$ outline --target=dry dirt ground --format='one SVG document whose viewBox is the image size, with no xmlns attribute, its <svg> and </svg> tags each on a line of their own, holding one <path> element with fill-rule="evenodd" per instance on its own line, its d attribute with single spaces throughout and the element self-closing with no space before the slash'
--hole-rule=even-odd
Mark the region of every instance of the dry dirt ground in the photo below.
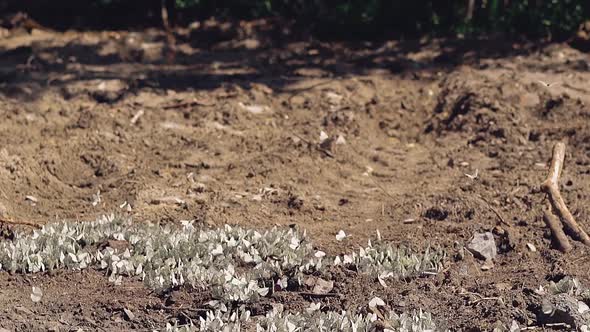
<svg viewBox="0 0 590 332">
<path fill-rule="evenodd" d="M 564 44 L 524 45 L 484 41 L 474 42 L 443 40 L 374 43 L 292 42 L 247 34 L 180 34 L 175 59 L 169 58 L 164 35 L 158 31 L 120 32 L 33 32 L 5 31 L 0 47 L 0 206 L 3 219 L 44 223 L 56 220 L 88 220 L 112 212 L 131 216 L 137 223 L 147 220 L 168 223 L 194 219 L 205 226 L 236 225 L 259 228 L 294 225 L 307 230 L 319 248 L 336 255 L 358 248 L 379 232 L 385 240 L 421 249 L 437 244 L 449 252 L 446 269 L 436 276 L 390 282 L 386 290 L 374 280 L 344 269 L 331 272 L 341 298 L 324 299 L 326 308 L 339 309 L 365 305 L 374 295 L 382 298 L 395 310 L 425 309 L 452 330 L 491 330 L 497 321 L 537 326 L 533 289 L 569 274 L 590 285 L 590 249 L 574 241 L 574 251 L 564 255 L 555 250 L 541 216 L 546 201 L 538 186 L 546 176 L 554 142 L 567 141 L 566 164 L 560 184 L 564 198 L 579 221 L 590 229 L 590 80 L 590 56 Z M 165 295 L 152 293 L 138 281 L 126 281 L 121 287 L 110 284 L 102 272 L 92 270 L 51 275 L 0 275 L 0 326 L 13 330 L 115 330 L 159 328 L 168 321 L 198 319 L 199 309 L 210 295 L 181 289 Z M 482 262 L 462 251 L 475 232 L 494 231 L 500 252 L 491 270 L 481 270 Z M 260 314 L 279 301 L 289 309 L 305 308 L 311 300 L 285 291 L 253 311 Z M 29 297 L 31 284 L 45 289 L 44 302 L 32 303 Z M 342 228 L 350 237 L 338 243 L 334 235 Z M 136 314 L 133 321 L 123 313 L 125 307 Z M 558 84 L 547 87 L 538 81 Z"/>
</svg>

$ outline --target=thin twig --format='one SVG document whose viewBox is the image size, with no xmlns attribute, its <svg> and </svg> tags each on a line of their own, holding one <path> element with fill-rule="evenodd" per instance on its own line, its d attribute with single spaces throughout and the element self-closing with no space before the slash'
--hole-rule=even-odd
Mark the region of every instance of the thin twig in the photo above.
<svg viewBox="0 0 590 332">
<path fill-rule="evenodd" d="M 331 158 L 335 158 L 334 157 L 333 153 L 327 150 L 322 148 L 318 145 L 313 143 L 306 139 L 295 133 L 291 133 L 296 137 L 299 138 L 299 139 L 307 144 L 316 148 L 316 150 L 323 153 L 327 156 Z"/>
<path fill-rule="evenodd" d="M 369 174 L 369 178 L 377 188 L 378 188 L 386 195 L 390 198 L 394 200 L 396 199 L 379 183 Z"/>
<path fill-rule="evenodd" d="M 549 174 L 546 180 L 541 185 L 541 189 L 547 194 L 555 212 L 563 222 L 566 229 L 572 237 L 578 239 L 586 245 L 590 246 L 590 238 L 588 235 L 577 222 L 567 207 L 560 193 L 558 183 L 560 175 L 562 171 L 565 157 L 565 144 L 561 142 L 555 144 L 553 151 L 553 155 Z"/>
<path fill-rule="evenodd" d="M 479 298 L 473 301 L 469 301 L 470 304 L 476 304 L 482 301 L 491 300 L 497 301 L 501 303 L 504 303 L 504 301 L 502 297 L 485 297 L 482 295 L 478 293 L 470 292 L 464 291 L 466 292 L 462 292 L 458 295 L 470 295 L 478 297 Z"/>
<path fill-rule="evenodd" d="M 512 227 L 512 225 L 505 221 L 505 220 L 498 210 L 493 207 L 485 198 L 479 195 L 478 194 L 478 198 L 485 203 L 488 208 L 489 209 L 497 216 L 500 222 L 501 223 L 509 227 Z"/>
<path fill-rule="evenodd" d="M 341 295 L 342 294 L 336 293 L 332 293 L 318 294 L 311 292 L 298 292 L 299 295 L 304 296 L 319 298 L 334 297 L 340 297 Z"/>
</svg>

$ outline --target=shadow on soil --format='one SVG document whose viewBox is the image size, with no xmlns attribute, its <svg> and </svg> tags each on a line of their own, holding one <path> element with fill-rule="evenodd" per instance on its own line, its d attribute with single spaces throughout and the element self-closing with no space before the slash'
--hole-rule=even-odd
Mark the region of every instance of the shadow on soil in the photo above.
<svg viewBox="0 0 590 332">
<path fill-rule="evenodd" d="M 290 90 L 292 84 L 303 78 L 334 80 L 378 71 L 385 73 L 418 78 L 424 72 L 449 72 L 458 66 L 479 64 L 486 60 L 523 56 L 543 48 L 545 44 L 513 43 L 497 40 L 443 40 L 425 39 L 412 41 L 380 42 L 323 42 L 308 38 L 304 41 L 290 41 L 288 36 L 277 36 L 268 26 L 256 25 L 243 27 L 218 23 L 193 31 L 180 31 L 176 36 L 177 43 L 174 52 L 169 48 L 164 32 L 152 29 L 142 32 L 105 32 L 103 38 L 67 35 L 57 38 L 42 31 L 20 34 L 0 43 L 0 81 L 9 86 L 4 93 L 17 98 L 34 99 L 48 86 L 65 88 L 73 82 L 101 80 L 120 80 L 126 88 L 125 92 L 133 92 L 145 87 L 179 91 L 215 89 L 226 84 L 235 84 L 247 90 L 252 83 L 264 83 L 277 90 Z M 569 64 L 567 70 L 589 70 L 581 65 Z"/>
</svg>

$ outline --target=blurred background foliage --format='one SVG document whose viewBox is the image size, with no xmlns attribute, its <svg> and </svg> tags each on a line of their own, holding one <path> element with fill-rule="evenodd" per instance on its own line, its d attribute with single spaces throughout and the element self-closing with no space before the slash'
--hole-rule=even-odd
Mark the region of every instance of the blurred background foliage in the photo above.
<svg viewBox="0 0 590 332">
<path fill-rule="evenodd" d="M 319 31 L 365 36 L 369 34 L 394 33 L 404 36 L 429 34 L 437 36 L 460 34 L 468 36 L 495 33 L 515 34 L 538 38 L 548 37 L 558 39 L 572 35 L 582 22 L 590 18 L 590 0 L 584 0 L 322 0 L 164 0 L 174 24 L 182 25 L 214 16 L 220 19 L 249 19 L 265 17 L 278 17 L 294 21 L 303 26 Z M 38 20 L 62 28 L 81 26 L 89 27 L 155 25 L 160 23 L 161 0 L 6 0 L 0 2 L 0 11 L 25 11 Z"/>
</svg>

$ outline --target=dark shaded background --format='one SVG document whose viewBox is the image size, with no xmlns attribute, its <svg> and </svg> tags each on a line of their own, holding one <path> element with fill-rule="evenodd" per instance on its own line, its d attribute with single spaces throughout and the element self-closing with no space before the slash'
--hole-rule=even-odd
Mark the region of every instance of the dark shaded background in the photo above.
<svg viewBox="0 0 590 332">
<path fill-rule="evenodd" d="M 221 0 L 164 0 L 169 11 L 171 22 L 176 25 L 184 25 L 213 16 L 226 20 L 274 17 L 294 22 L 300 29 L 307 29 L 316 34 L 347 39 L 356 38 L 428 35 L 443 36 L 460 34 L 469 36 L 474 35 L 496 33 L 537 38 L 563 39 L 571 36 L 590 15 L 590 0 L 463 0 L 459 1 L 439 0 L 388 1 L 384 0 Z M 0 2 L 0 11 L 4 16 L 18 12 L 25 12 L 42 24 L 58 29 L 96 29 L 156 26 L 161 25 L 161 0 L 94 0 L 88 1 L 66 0 L 10 0 Z"/>
</svg>

